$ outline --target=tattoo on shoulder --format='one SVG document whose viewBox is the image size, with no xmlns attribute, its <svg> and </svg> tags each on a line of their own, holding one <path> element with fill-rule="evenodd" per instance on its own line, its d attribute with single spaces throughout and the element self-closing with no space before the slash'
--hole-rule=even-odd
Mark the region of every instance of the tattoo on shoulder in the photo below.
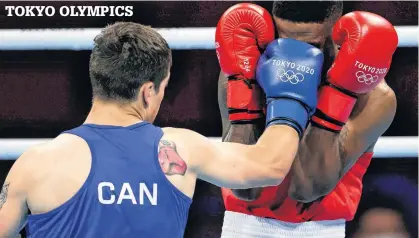
<svg viewBox="0 0 419 238">
<path fill-rule="evenodd" d="M 158 159 L 161 167 L 163 171 L 166 175 L 184 175 L 186 171 L 187 167 L 186 163 L 181 157 L 178 153 L 176 148 L 176 144 L 172 141 L 165 140 L 161 140 L 159 144 L 159 148 Z"/>
<path fill-rule="evenodd" d="M 8 191 L 9 185 L 10 187 L 10 182 L 5 183 L 2 187 L 2 189 L 0 193 L 0 209 L 2 208 L 5 203 L 7 199 Z"/>
</svg>

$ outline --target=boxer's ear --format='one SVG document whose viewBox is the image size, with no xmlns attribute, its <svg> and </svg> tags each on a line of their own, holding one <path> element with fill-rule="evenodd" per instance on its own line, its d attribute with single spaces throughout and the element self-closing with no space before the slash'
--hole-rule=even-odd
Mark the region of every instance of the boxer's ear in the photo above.
<svg viewBox="0 0 419 238">
<path fill-rule="evenodd" d="M 149 104 L 150 104 L 152 99 L 155 94 L 155 87 L 154 83 L 150 82 L 146 82 L 142 87 L 142 91 L 140 88 L 140 92 L 141 92 L 139 96 L 141 96 L 141 99 L 145 108 L 147 108 Z"/>
</svg>

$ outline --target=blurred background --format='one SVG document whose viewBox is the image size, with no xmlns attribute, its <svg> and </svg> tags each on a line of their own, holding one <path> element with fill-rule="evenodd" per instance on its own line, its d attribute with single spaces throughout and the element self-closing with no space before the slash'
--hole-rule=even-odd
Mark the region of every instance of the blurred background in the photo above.
<svg viewBox="0 0 419 238">
<path fill-rule="evenodd" d="M 2 50 L 0 54 L 0 139 L 23 138 L 51 138 L 57 136 L 60 132 L 80 125 L 89 111 L 91 104 L 91 88 L 88 76 L 88 64 L 90 51 L 49 50 L 19 51 Z M 364 191 L 361 203 L 355 219 L 347 225 L 347 237 L 357 237 L 368 230 L 391 229 L 402 229 L 409 233 L 409 237 L 417 237 L 418 223 L 418 158 L 398 158 L 374 159 L 364 179 Z M 217 101 L 217 78 L 220 70 L 214 50 L 174 50 L 171 81 L 155 125 L 189 128 L 209 137 L 221 137 L 221 123 Z M 117 21 L 132 21 L 160 28 L 189 27 L 214 27 L 224 10 L 238 2 L 203 1 L 199 2 L 95 2 L 36 2 L 36 5 L 51 5 L 58 8 L 63 5 L 104 5 L 115 6 L 126 5 L 134 6 L 134 15 L 130 17 L 6 17 L 5 5 L 17 5 L 17 2 L 0 2 L 0 29 L 88 28 L 100 28 Z M 384 136 L 418 136 L 418 49 L 416 43 L 416 47 L 399 47 L 395 53 L 387 81 L 396 93 L 398 101 L 398 110 L 393 123 Z M 185 237 L 220 237 L 224 209 L 219 189 L 203 182 L 198 182 Z M 394 25 L 418 26 L 418 2 L 368 2 L 344 2 L 344 13 L 356 10 L 370 11 L 385 17 Z M 0 157 L 0 183 L 2 184 L 14 160 L 5 160 Z M 272 1 L 255 2 L 271 11 Z M 19 5 L 35 5 L 29 2 L 19 2 Z"/>
</svg>

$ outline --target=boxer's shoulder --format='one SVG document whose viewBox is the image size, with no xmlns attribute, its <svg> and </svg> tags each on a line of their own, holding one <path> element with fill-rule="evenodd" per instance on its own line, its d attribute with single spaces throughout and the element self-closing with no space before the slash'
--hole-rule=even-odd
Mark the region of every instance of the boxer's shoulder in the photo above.
<svg viewBox="0 0 419 238">
<path fill-rule="evenodd" d="M 396 96 L 394 92 L 385 81 L 382 81 L 375 89 L 366 94 L 360 96 L 348 122 L 345 127 L 346 129 L 344 133 L 342 133 L 341 138 L 344 139 L 348 135 L 347 131 L 357 131 L 353 133 L 358 141 L 363 141 L 368 147 L 361 152 L 369 151 L 373 151 L 373 148 L 377 140 L 388 128 L 391 124 L 394 118 L 396 112 L 397 104 Z M 359 152 L 356 148 L 354 152 Z"/>
<path fill-rule="evenodd" d="M 86 141 L 80 137 L 72 134 L 61 134 L 55 138 L 45 143 L 37 145 L 32 148 L 36 157 L 41 157 L 38 159 L 49 160 L 61 160 L 73 155 L 77 154 L 89 152 L 89 147 Z"/>
<path fill-rule="evenodd" d="M 47 176 L 52 170 L 52 168 L 56 168 L 62 166 L 66 166 L 70 163 L 79 163 L 82 159 L 84 160 L 90 156 L 90 150 L 86 142 L 82 138 L 69 134 L 62 134 L 57 137 L 47 142 L 36 145 L 30 148 L 18 159 L 24 166 L 26 170 L 30 170 L 31 174 L 31 178 L 35 181 L 38 179 L 42 179 Z"/>
<path fill-rule="evenodd" d="M 16 162 L 17 173 L 21 175 L 24 174 L 20 186 L 27 196 L 27 202 L 30 209 L 35 214 L 46 212 L 54 208 L 64 202 L 55 197 L 51 201 L 50 191 L 60 191 L 60 198 L 67 199 L 75 194 L 87 177 L 91 167 L 91 153 L 88 145 L 82 138 L 69 134 L 62 134 L 57 137 L 47 142 L 30 147 Z M 66 192 L 61 191 L 62 186 L 67 188 Z M 44 205 L 47 200 L 48 205 Z"/>
<path fill-rule="evenodd" d="M 395 93 L 393 89 L 384 81 L 383 81 L 379 84 L 378 84 L 376 88 L 370 92 L 370 107 L 376 109 L 376 110 L 381 112 L 383 117 L 383 121 L 386 118 L 391 118 L 391 121 L 388 123 L 391 123 L 396 111 L 397 103 L 397 101 Z"/>
<path fill-rule="evenodd" d="M 188 134 L 189 130 L 180 128 L 168 127 L 164 127 L 163 129 L 162 127 L 163 135 L 160 141 L 172 141 L 176 143 L 177 144 L 184 144 L 184 140 L 185 142 L 187 139 Z"/>
<path fill-rule="evenodd" d="M 42 183 L 49 173 L 58 167 L 67 164 L 61 161 L 68 161 L 80 155 L 79 151 L 83 151 L 83 140 L 75 136 L 63 134 L 49 141 L 35 145 L 29 148 L 18 158 L 13 166 L 14 173 L 21 175 L 23 174 L 27 176 L 19 176 L 20 183 L 19 187 L 28 191 L 36 187 L 36 184 Z M 86 143 L 87 151 L 89 151 Z"/>
<path fill-rule="evenodd" d="M 160 152 L 162 149 L 174 151 L 178 155 L 189 165 L 192 161 L 190 159 L 191 155 L 197 146 L 199 147 L 199 143 L 200 139 L 197 139 L 199 134 L 190 130 L 181 128 L 165 127 L 167 128 L 162 128 L 164 134 L 163 135 L 160 141 L 159 148 Z"/>
<path fill-rule="evenodd" d="M 379 103 L 387 103 L 396 100 L 396 96 L 394 91 L 385 81 L 381 81 L 373 90 L 366 94 L 360 96 L 360 100 L 366 99 L 371 100 L 377 101 Z"/>
<path fill-rule="evenodd" d="M 383 81 L 379 83 L 375 89 L 370 92 L 371 95 L 378 96 L 383 99 L 390 100 L 396 100 L 395 92 L 394 91 L 386 82 L 387 81 Z"/>
<path fill-rule="evenodd" d="M 217 154 L 218 148 L 216 145 L 217 143 L 206 137 L 194 131 L 188 129 L 178 128 L 162 128 L 164 134 L 163 135 L 160 141 L 159 147 L 159 151 L 166 150 L 172 151 L 176 153 L 187 165 L 189 170 L 196 172 L 196 169 L 199 170 L 203 163 Z M 173 153 L 170 154 L 174 155 Z"/>
<path fill-rule="evenodd" d="M 163 135 L 161 140 L 168 140 L 176 142 L 176 144 L 188 146 L 186 145 L 194 145 L 198 144 L 202 142 L 202 139 L 207 138 L 194 131 L 188 129 L 180 128 L 168 127 L 164 127 L 166 128 L 162 128 L 163 132 Z"/>
<path fill-rule="evenodd" d="M 396 112 L 397 101 L 395 93 L 393 89 L 384 81 L 380 82 L 376 88 L 368 93 L 359 96 L 357 103 L 350 117 L 353 118 L 360 114 L 360 112 L 368 110 L 376 114 L 378 110 L 385 115 L 392 115 Z"/>
</svg>

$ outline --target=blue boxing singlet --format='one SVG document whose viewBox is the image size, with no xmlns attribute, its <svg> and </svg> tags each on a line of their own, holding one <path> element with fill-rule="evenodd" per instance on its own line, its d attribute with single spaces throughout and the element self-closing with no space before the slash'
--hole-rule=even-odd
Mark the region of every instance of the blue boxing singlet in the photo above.
<svg viewBox="0 0 419 238">
<path fill-rule="evenodd" d="M 90 149 L 92 158 L 91 169 L 87 179 L 78 192 L 70 199 L 60 206 L 46 213 L 29 216 L 26 229 L 29 237 L 40 238 L 140 238 L 179 238 L 183 237 L 188 215 L 191 199 L 177 189 L 165 176 L 158 161 L 158 144 L 164 132 L 146 121 L 126 127 L 86 124 L 66 132 L 83 138 L 87 143 Z"/>
</svg>

